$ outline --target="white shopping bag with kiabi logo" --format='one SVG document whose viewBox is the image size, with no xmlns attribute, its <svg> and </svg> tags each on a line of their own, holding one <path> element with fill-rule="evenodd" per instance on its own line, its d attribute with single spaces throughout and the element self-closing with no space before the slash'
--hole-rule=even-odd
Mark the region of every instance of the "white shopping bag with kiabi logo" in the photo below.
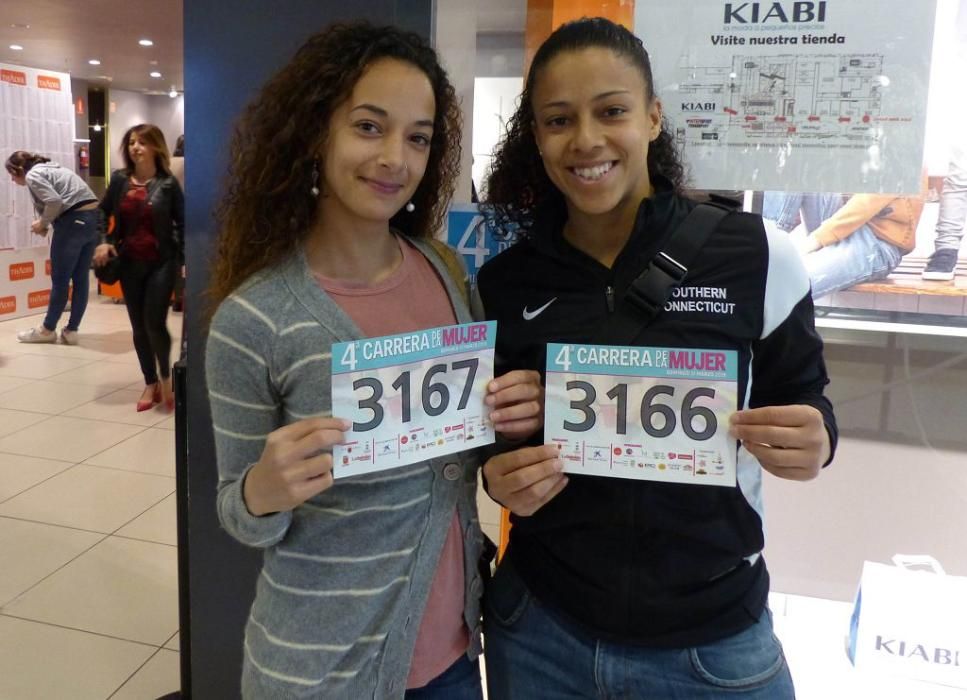
<svg viewBox="0 0 967 700">
<path fill-rule="evenodd" d="M 894 566 L 865 561 L 851 622 L 849 645 L 849 655 L 856 668 L 880 674 L 899 676 L 951 686 L 967 688 L 967 577 L 946 575 L 939 563 L 930 556 L 899 555 L 893 556 Z"/>
</svg>

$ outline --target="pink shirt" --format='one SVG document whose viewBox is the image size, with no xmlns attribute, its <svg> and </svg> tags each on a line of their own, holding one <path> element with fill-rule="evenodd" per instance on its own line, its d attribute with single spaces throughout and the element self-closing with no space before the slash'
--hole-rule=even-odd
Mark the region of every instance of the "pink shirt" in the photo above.
<svg viewBox="0 0 967 700">
<path fill-rule="evenodd" d="M 375 286 L 356 285 L 316 275 L 319 284 L 368 337 L 391 335 L 457 323 L 455 315 L 445 289 L 435 270 L 421 253 L 403 239 L 399 239 L 403 258 L 402 264 L 389 277 Z M 463 539 L 458 517 L 454 511 L 431 587 L 425 611 L 419 629 L 406 688 L 422 687 L 441 674 L 466 652 L 469 645 L 469 634 L 463 618 L 465 577 Z"/>
</svg>

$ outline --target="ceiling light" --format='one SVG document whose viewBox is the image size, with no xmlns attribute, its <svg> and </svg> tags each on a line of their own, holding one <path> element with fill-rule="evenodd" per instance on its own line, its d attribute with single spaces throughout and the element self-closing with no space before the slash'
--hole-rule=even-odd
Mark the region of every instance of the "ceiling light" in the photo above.
<svg viewBox="0 0 967 700">
<path fill-rule="evenodd" d="M 23 50 L 23 46 L 17 44 L 13 44 L 9 46 L 10 49 L 16 51 L 21 51 Z"/>
<path fill-rule="evenodd" d="M 101 61 L 97 59 L 91 59 L 87 62 L 91 65 L 92 65 L 96 66 L 101 64 Z"/>
<path fill-rule="evenodd" d="M 96 123 L 92 127 L 95 132 L 99 132 L 102 130 L 102 126 L 101 125 Z"/>
<path fill-rule="evenodd" d="M 168 94 L 170 98 L 175 99 L 178 95 L 178 94 L 177 90 L 173 88 Z"/>
<path fill-rule="evenodd" d="M 156 71 L 152 71 L 149 75 L 153 78 L 161 78 L 162 76 L 161 72 Z"/>
<path fill-rule="evenodd" d="M 138 44 L 144 47 L 148 47 L 153 46 L 154 42 L 153 41 L 149 39 L 144 38 L 139 40 Z"/>
</svg>

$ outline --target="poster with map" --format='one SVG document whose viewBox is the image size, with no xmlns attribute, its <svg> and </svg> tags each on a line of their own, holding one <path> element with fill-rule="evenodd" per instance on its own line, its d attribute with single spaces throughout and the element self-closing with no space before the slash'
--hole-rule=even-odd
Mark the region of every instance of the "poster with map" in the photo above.
<svg viewBox="0 0 967 700">
<path fill-rule="evenodd" d="M 694 186 L 701 189 L 913 193 L 921 191 L 927 102 L 937 1 L 881 0 L 873 11 L 870 4 L 846 0 L 799 2 L 723 2 L 719 0 L 693 0 L 687 3 L 641 0 L 636 3 L 635 30 L 651 55 L 656 91 L 661 99 L 668 125 L 690 168 Z"/>
</svg>

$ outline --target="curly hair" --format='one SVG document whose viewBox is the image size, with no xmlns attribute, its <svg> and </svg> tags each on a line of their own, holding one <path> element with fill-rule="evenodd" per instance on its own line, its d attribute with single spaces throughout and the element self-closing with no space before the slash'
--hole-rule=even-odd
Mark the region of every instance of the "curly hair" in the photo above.
<svg viewBox="0 0 967 700">
<path fill-rule="evenodd" d="M 133 134 L 137 136 L 155 151 L 155 165 L 158 170 L 170 176 L 170 154 L 162 131 L 154 124 L 138 124 L 131 127 L 124 133 L 119 150 L 125 164 L 125 170 L 129 175 L 135 171 L 135 165 L 130 155 L 128 145 Z"/>
<path fill-rule="evenodd" d="M 568 216 L 564 197 L 547 175 L 536 142 L 533 130 L 535 117 L 532 104 L 533 91 L 541 70 L 558 54 L 595 47 L 606 48 L 627 59 L 639 70 L 645 83 L 646 97 L 649 103 L 655 99 L 650 59 L 640 39 L 627 29 L 604 18 L 584 18 L 561 25 L 539 48 L 531 64 L 517 110 L 509 122 L 505 138 L 499 146 L 487 179 L 487 191 L 484 200 L 488 215 L 499 234 L 508 237 L 531 234 L 538 222 L 542 230 L 555 230 L 563 226 Z M 670 180 L 676 192 L 681 192 L 685 183 L 685 172 L 672 135 L 663 119 L 660 135 L 649 145 L 647 161 L 649 177 L 661 176 Z"/>
<path fill-rule="evenodd" d="M 333 25 L 309 38 L 287 65 L 271 78 L 245 110 L 234 130 L 226 189 L 215 216 L 219 232 L 208 295 L 212 310 L 252 274 L 279 263 L 303 244 L 317 216 L 317 200 L 310 192 L 312 172 L 322 145 L 326 142 L 331 115 L 349 96 L 367 67 L 379 59 L 392 58 L 411 64 L 426 74 L 432 87 L 436 108 L 428 161 L 424 175 L 413 196 L 414 211 L 400 210 L 390 221 L 390 226 L 410 237 L 429 237 L 442 228 L 459 169 L 461 114 L 455 92 L 433 49 L 419 35 L 391 27 L 379 27 L 362 22 Z"/>
</svg>

